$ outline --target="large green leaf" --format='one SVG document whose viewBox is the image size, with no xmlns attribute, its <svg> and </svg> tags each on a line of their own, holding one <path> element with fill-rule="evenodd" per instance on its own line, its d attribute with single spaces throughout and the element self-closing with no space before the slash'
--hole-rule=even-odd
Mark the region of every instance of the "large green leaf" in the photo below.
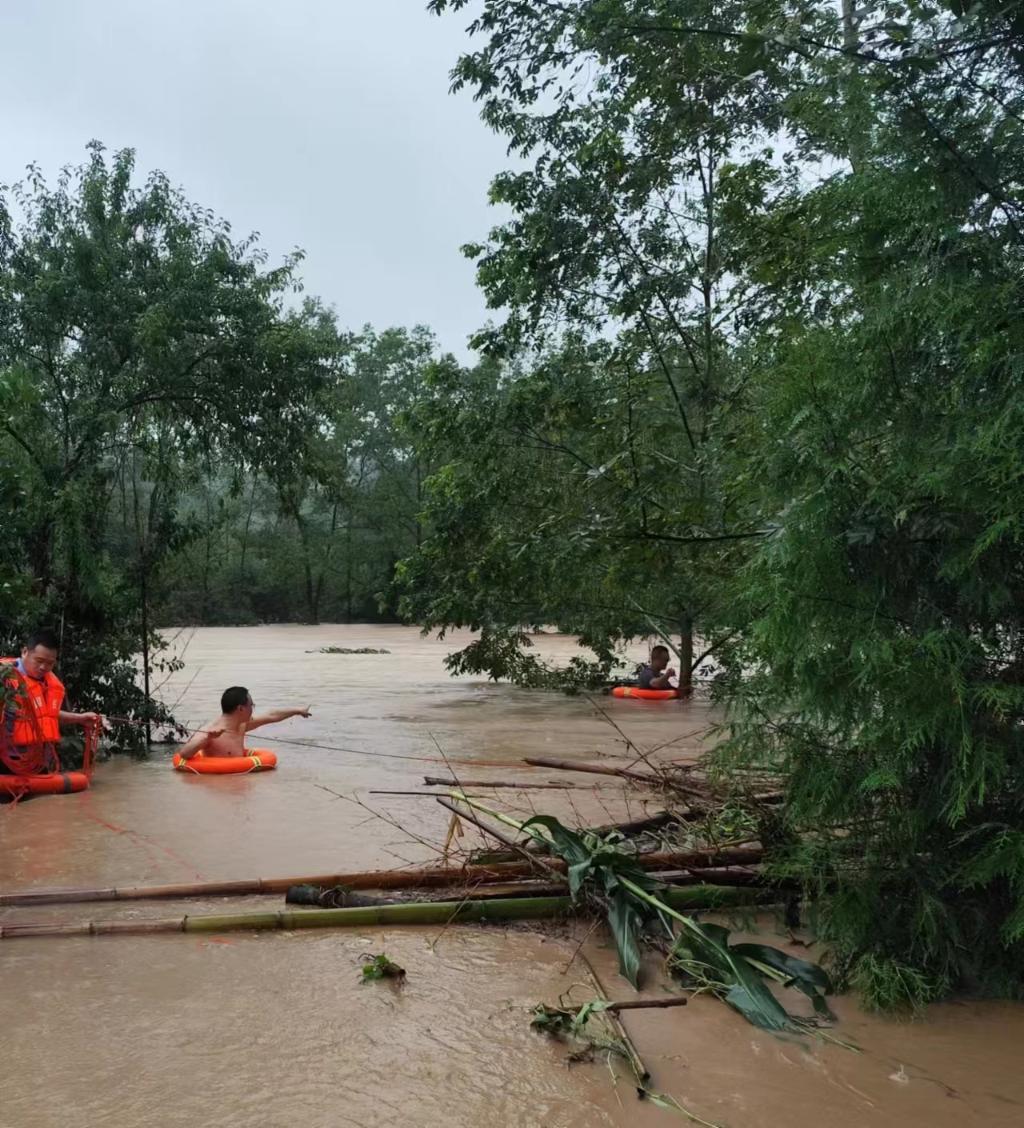
<svg viewBox="0 0 1024 1128">
<path fill-rule="evenodd" d="M 591 855 L 581 835 L 567 828 L 557 819 L 552 816 L 536 815 L 521 823 L 521 828 L 538 840 L 551 844 L 559 855 L 570 865 L 580 864 L 589 860 Z M 549 833 L 545 836 L 533 828 L 542 827 Z"/>
<path fill-rule="evenodd" d="M 688 922 L 675 947 L 674 954 L 679 968 L 705 980 L 721 998 L 759 1028 L 775 1031 L 802 1029 L 802 1021 L 790 1015 L 768 987 L 764 978 L 765 973 L 788 987 L 795 987 L 810 998 L 817 1014 L 826 1018 L 832 1017 L 823 996 L 831 990 L 831 981 L 820 967 L 788 955 L 770 946 L 756 943 L 728 945 L 729 930 L 719 925 Z"/>
<path fill-rule="evenodd" d="M 791 955 L 771 946 L 757 943 L 742 943 L 731 946 L 731 952 L 774 969 L 786 977 L 782 985 L 797 989 L 806 995 L 811 1001 L 815 1011 L 821 1018 L 835 1019 L 824 997 L 832 993 L 833 987 L 829 976 L 820 966 Z"/>
<path fill-rule="evenodd" d="M 569 865 L 567 872 L 571 895 L 576 898 L 580 890 L 593 870 L 593 860 L 589 858 L 583 861 Z"/>
<path fill-rule="evenodd" d="M 832 993 L 833 987 L 831 980 L 827 973 L 818 965 L 791 955 L 777 948 L 765 944 L 744 942 L 732 945 L 731 951 L 756 960 L 774 968 L 791 980 L 803 982 L 827 995 Z"/>
<path fill-rule="evenodd" d="M 792 1022 L 786 1011 L 771 994 L 760 980 L 756 980 L 756 987 L 749 983 L 733 986 L 721 997 L 752 1024 L 760 1028 L 774 1032 L 781 1032 L 792 1028 Z"/>
<path fill-rule="evenodd" d="M 620 887 L 610 897 L 608 907 L 608 921 L 615 939 L 619 960 L 620 973 L 635 987 L 639 987 L 640 953 L 638 935 L 642 920 L 635 901 L 628 892 Z"/>
</svg>

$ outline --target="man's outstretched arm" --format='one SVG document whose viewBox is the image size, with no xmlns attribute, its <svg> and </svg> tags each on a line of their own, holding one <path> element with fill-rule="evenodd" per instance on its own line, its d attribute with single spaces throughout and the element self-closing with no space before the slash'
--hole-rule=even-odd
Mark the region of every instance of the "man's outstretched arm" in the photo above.
<svg viewBox="0 0 1024 1128">
<path fill-rule="evenodd" d="M 308 706 L 303 708 L 294 708 L 273 710 L 265 714 L 253 716 L 246 724 L 245 729 L 249 731 L 262 726 L 279 722 L 295 716 L 310 717 L 311 713 Z"/>
</svg>

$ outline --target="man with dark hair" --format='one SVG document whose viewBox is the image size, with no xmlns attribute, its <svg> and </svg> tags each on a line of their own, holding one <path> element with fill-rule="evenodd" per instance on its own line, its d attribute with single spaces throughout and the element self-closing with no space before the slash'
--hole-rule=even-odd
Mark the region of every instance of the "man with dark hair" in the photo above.
<svg viewBox="0 0 1024 1128">
<path fill-rule="evenodd" d="M 0 676 L 6 692 L 0 698 L 0 774 L 35 774 L 40 770 L 51 771 L 59 770 L 56 746 L 60 741 L 60 723 L 87 726 L 101 725 L 103 718 L 95 712 L 75 713 L 62 709 L 65 693 L 63 684 L 53 671 L 58 660 L 60 643 L 56 634 L 50 629 L 37 629 L 26 639 L 19 658 L 0 659 Z M 31 773 L 21 770 L 31 765 Z"/>
<path fill-rule="evenodd" d="M 652 647 L 649 664 L 642 665 L 638 673 L 638 684 L 640 688 L 660 690 L 675 688 L 669 680 L 676 676 L 676 671 L 668 666 L 669 658 L 669 651 L 666 646 L 659 644 Z"/>
<path fill-rule="evenodd" d="M 273 710 L 261 715 L 254 715 L 254 704 L 246 687 L 234 686 L 225 690 L 221 697 L 221 716 L 193 734 L 189 741 L 179 749 L 180 756 L 186 760 L 201 752 L 208 756 L 232 757 L 245 755 L 245 734 L 258 727 L 279 722 L 294 716 L 310 717 L 309 708 L 294 708 Z"/>
</svg>

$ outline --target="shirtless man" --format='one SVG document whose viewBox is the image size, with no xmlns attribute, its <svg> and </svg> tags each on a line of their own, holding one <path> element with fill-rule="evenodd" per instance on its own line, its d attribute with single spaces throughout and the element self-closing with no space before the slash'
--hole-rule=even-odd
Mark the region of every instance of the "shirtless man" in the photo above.
<svg viewBox="0 0 1024 1128">
<path fill-rule="evenodd" d="M 310 717 L 309 708 L 295 708 L 274 710 L 262 715 L 255 715 L 253 702 L 246 688 L 235 686 L 224 691 L 221 700 L 222 716 L 194 733 L 190 740 L 178 750 L 182 759 L 189 759 L 201 751 L 207 755 L 223 757 L 245 757 L 245 734 L 253 729 L 282 721 L 294 716 Z"/>
<path fill-rule="evenodd" d="M 669 666 L 669 649 L 665 646 L 660 644 L 654 646 L 650 653 L 650 662 L 642 666 L 638 673 L 638 684 L 640 688 L 660 690 L 675 688 L 672 684 L 670 679 L 676 677 L 676 670 Z"/>
</svg>

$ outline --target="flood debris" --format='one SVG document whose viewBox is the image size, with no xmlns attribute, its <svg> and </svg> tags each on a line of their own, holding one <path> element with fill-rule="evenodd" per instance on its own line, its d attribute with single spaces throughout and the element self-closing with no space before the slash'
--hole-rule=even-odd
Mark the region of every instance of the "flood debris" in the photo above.
<svg viewBox="0 0 1024 1128">
<path fill-rule="evenodd" d="M 363 963 L 361 974 L 361 982 L 366 983 L 387 979 L 392 981 L 401 986 L 405 981 L 407 974 L 405 969 L 393 961 L 385 953 L 375 954 L 367 954 L 362 957 Z"/>
<path fill-rule="evenodd" d="M 611 1026 L 601 1022 L 591 1023 L 591 1019 L 611 1017 L 612 1005 L 605 1000 L 597 998 L 578 1006 L 571 1006 L 561 1000 L 558 1006 L 548 1006 L 542 1003 L 536 1005 L 531 1014 L 531 1028 L 554 1039 L 568 1043 L 573 1047 L 567 1058 L 569 1065 L 594 1060 L 596 1052 L 603 1051 L 618 1054 L 632 1066 L 641 1059 L 630 1051 L 629 1043 Z M 637 1074 L 638 1091 L 642 1092 L 650 1075 L 641 1062 Z"/>
<path fill-rule="evenodd" d="M 668 969 L 695 992 L 707 992 L 723 1000 L 756 1027 L 774 1032 L 804 1033 L 835 1020 L 825 998 L 834 991 L 829 977 L 822 967 L 762 943 L 730 943 L 730 930 L 719 924 L 698 921 L 672 904 L 670 883 L 639 866 L 635 857 L 621 850 L 612 837 L 571 830 L 551 815 L 536 815 L 522 822 L 462 795 L 455 796 L 457 804 L 443 801 L 448 809 L 468 808 L 467 819 L 506 845 L 512 841 L 504 829 L 497 829 L 482 816 L 539 841 L 566 865 L 565 881 L 574 904 L 587 904 L 604 914 L 618 953 L 620 973 L 635 987 L 640 988 L 642 953 L 645 946 L 668 952 Z M 814 1016 L 808 1019 L 790 1013 L 770 990 L 769 985 L 795 989 L 811 1001 Z M 548 873 L 556 873 L 548 859 L 535 859 Z"/>
<path fill-rule="evenodd" d="M 326 646 L 307 651 L 304 653 L 313 654 L 344 655 L 368 655 L 391 654 L 389 650 L 384 648 L 360 647 Z"/>
<path fill-rule="evenodd" d="M 357 892 L 343 885 L 337 885 L 325 887 L 313 884 L 301 884 L 290 887 L 286 892 L 285 899 L 286 904 L 295 904 L 329 908 L 374 907 L 394 903 L 394 898 L 388 899 Z"/>
</svg>

